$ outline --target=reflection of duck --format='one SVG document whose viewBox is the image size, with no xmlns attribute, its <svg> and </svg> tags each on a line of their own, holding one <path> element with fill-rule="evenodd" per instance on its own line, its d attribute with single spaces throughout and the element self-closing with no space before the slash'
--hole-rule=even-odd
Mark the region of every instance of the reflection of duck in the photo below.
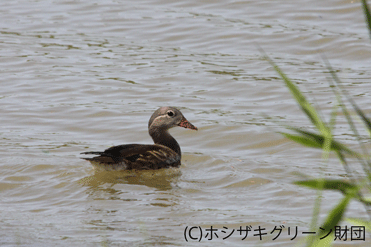
<svg viewBox="0 0 371 247">
<path fill-rule="evenodd" d="M 89 161 L 96 168 L 107 170 L 128 170 L 135 169 L 140 170 L 157 169 L 173 167 L 180 167 L 181 153 L 180 147 L 176 140 L 169 134 L 168 129 L 177 126 L 196 130 L 198 129 L 188 121 L 179 110 L 173 107 L 161 107 L 153 113 L 149 121 L 148 126 L 149 133 L 155 144 L 151 145 L 139 144 L 131 144 L 115 146 L 109 148 L 102 152 L 85 152 L 81 154 L 93 154 L 100 155 L 92 158 L 82 158 Z"/>
<path fill-rule="evenodd" d="M 177 186 L 179 179 L 181 175 L 181 170 L 177 169 L 161 169 L 159 170 L 126 170 L 121 172 L 109 171 L 96 170 L 93 175 L 87 176 L 79 180 L 79 184 L 90 187 L 94 191 L 105 191 L 111 194 L 120 194 L 122 193 L 121 189 L 114 189 L 117 188 L 123 188 L 121 187 L 116 187 L 115 184 L 132 185 L 139 185 L 154 188 L 159 191 L 163 191 L 170 190 Z M 131 190 L 128 186 L 123 190 Z"/>
</svg>

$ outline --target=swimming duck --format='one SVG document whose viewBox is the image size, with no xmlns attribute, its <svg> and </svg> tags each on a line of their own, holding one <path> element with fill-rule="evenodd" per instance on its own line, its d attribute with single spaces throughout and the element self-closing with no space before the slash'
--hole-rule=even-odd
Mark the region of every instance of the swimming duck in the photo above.
<svg viewBox="0 0 371 247">
<path fill-rule="evenodd" d="M 170 135 L 168 131 L 170 128 L 178 126 L 190 129 L 197 130 L 197 128 L 188 121 L 179 110 L 174 107 L 161 107 L 154 112 L 149 120 L 148 127 L 149 134 L 152 138 L 155 144 L 130 144 L 114 146 L 109 148 L 102 152 L 84 152 L 80 154 L 89 154 L 100 155 L 90 158 L 82 158 L 89 161 L 95 168 L 103 170 L 145 170 L 166 168 L 173 167 L 179 167 L 181 159 L 181 150 L 177 141 Z"/>
</svg>

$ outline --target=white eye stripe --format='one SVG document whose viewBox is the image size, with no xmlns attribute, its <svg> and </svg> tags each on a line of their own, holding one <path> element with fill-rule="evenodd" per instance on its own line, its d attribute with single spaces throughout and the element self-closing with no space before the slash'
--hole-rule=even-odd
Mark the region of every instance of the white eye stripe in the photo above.
<svg viewBox="0 0 371 247">
<path fill-rule="evenodd" d="M 156 117 L 153 121 L 151 125 L 151 126 L 161 121 L 162 118 L 167 118 L 167 116 L 166 115 L 163 115 Z"/>
<path fill-rule="evenodd" d="M 149 128 L 154 127 L 161 127 L 159 126 L 168 127 L 175 126 L 174 123 L 174 121 L 176 121 L 177 116 L 175 112 L 171 110 L 168 110 L 168 111 L 154 118 L 149 127 Z M 172 112 L 174 115 L 169 117 L 168 112 Z"/>
</svg>

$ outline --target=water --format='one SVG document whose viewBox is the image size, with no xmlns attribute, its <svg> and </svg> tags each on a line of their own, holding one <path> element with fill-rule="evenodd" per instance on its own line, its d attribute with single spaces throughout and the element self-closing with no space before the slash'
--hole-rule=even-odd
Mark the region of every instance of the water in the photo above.
<svg viewBox="0 0 371 247">
<path fill-rule="evenodd" d="M 325 1 L 314 4 L 310 1 L 164 1 L 18 1 L 0 2 L 0 62 L 1 80 L 0 109 L 1 165 L 0 246 L 189 246 L 260 245 L 269 246 L 298 244 L 304 236 L 300 233 L 309 229 L 315 192 L 292 184 L 301 178 L 300 173 L 315 177 L 343 178 L 346 174 L 334 157 L 326 167 L 322 165 L 321 152 L 296 145 L 275 132 L 281 123 L 312 128 L 270 65 L 258 50 L 258 45 L 273 59 L 328 116 L 335 101 L 328 86 L 329 74 L 320 54 L 325 54 L 352 97 L 368 114 L 371 47 L 360 4 L 352 1 Z M 152 143 L 147 131 L 147 121 L 155 109 L 168 105 L 179 107 L 188 120 L 200 129 L 196 132 L 180 128 L 171 131 L 181 146 L 183 154 L 181 169 L 163 171 L 111 173 L 95 172 L 88 162 L 80 159 L 79 152 L 104 149 L 110 146 L 127 143 Z M 218 239 L 186 243 L 183 230 L 188 227 L 219 228 Z M 321 221 L 342 197 L 338 192 L 325 192 L 322 204 Z M 267 235 L 262 242 L 258 237 L 250 235 L 244 240 L 238 229 L 246 226 L 267 228 Z M 343 119 L 338 121 L 337 138 L 347 144 L 355 145 Z M 365 217 L 364 207 L 354 201 L 347 213 L 347 217 Z M 281 225 L 285 227 L 281 237 L 273 241 L 272 229 Z M 298 237 L 291 241 L 286 229 L 299 227 Z M 336 247 L 355 243 L 336 241 Z M 229 234 L 234 229 L 234 234 L 226 240 L 222 230 Z M 361 246 L 369 246 L 364 242 L 356 242 Z"/>
</svg>

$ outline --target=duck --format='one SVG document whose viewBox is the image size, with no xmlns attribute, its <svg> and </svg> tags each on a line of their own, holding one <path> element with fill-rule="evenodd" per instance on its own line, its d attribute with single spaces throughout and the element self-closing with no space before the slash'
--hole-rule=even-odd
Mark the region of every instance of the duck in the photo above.
<svg viewBox="0 0 371 247">
<path fill-rule="evenodd" d="M 148 124 L 148 131 L 154 143 L 155 144 L 128 144 L 113 146 L 101 152 L 93 151 L 80 153 L 86 155 L 99 155 L 89 158 L 81 158 L 88 161 L 89 161 L 95 169 L 109 171 L 132 170 L 155 170 L 164 168 L 179 167 L 181 164 L 181 150 L 179 144 L 169 133 L 169 129 L 177 126 L 193 130 L 199 130 L 195 126 L 188 121 L 183 115 L 180 110 L 174 107 L 167 106 L 157 109 L 150 118 Z"/>
</svg>

